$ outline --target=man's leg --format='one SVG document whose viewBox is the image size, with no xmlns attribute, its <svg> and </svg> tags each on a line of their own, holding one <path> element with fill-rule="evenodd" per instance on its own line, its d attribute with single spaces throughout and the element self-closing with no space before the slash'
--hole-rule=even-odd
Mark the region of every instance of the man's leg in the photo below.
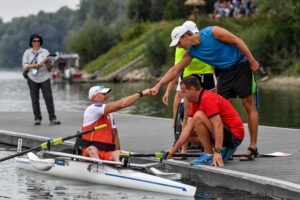
<svg viewBox="0 0 300 200">
<path fill-rule="evenodd" d="M 242 99 L 242 101 L 243 105 L 246 110 L 247 114 L 247 117 L 248 127 L 250 135 L 250 147 L 254 149 L 256 149 L 257 145 L 258 126 L 258 113 L 256 109 L 254 100 L 252 95 Z"/>
<path fill-rule="evenodd" d="M 194 120 L 194 128 L 197 135 L 204 149 L 204 152 L 211 154 L 213 154 L 212 148 L 211 145 L 211 133 L 210 133 L 208 128 L 206 127 L 211 127 L 210 121 L 209 120 L 205 114 L 201 111 L 197 111 L 194 116 L 193 118 Z"/>
<path fill-rule="evenodd" d="M 120 160 L 119 161 L 120 150 L 115 150 L 117 151 L 113 151 L 110 156 L 109 160 L 114 161 L 115 161 L 119 162 Z"/>
<path fill-rule="evenodd" d="M 174 95 L 173 110 L 173 125 L 175 128 L 175 122 L 176 114 L 180 104 L 183 97 L 183 96 L 182 92 L 177 90 L 175 96 Z M 188 143 L 186 143 L 182 145 L 181 149 L 181 153 L 187 153 L 187 151 Z M 182 130 L 186 122 L 185 119 L 183 119 Z M 184 112 L 186 112 L 186 108 L 184 106 Z M 178 158 L 177 156 L 177 159 L 181 159 L 183 158 Z"/>
</svg>

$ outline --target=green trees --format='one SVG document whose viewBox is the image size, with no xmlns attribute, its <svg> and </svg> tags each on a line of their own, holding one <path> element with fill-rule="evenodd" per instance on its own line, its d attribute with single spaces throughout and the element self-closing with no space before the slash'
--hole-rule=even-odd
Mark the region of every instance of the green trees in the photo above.
<svg viewBox="0 0 300 200">
<path fill-rule="evenodd" d="M 188 14 L 188 8 L 184 5 L 184 1 L 180 0 L 145 0 L 141 1 L 137 0 L 129 0 L 128 5 L 127 13 L 128 17 L 134 21 L 158 21 L 166 19 L 167 20 L 177 19 L 184 18 L 189 15 Z"/>
<path fill-rule="evenodd" d="M 40 33 L 44 38 L 44 46 L 52 53 L 59 51 L 74 51 L 80 54 L 82 66 L 90 62 L 105 53 L 112 47 L 125 41 L 124 46 L 135 48 L 135 52 L 141 51 L 146 57 L 149 62 L 146 66 L 152 66 L 155 72 L 163 69 L 173 63 L 173 51 L 167 44 L 170 40 L 170 33 L 173 27 L 178 25 L 187 18 L 190 8 L 184 5 L 184 0 L 81 0 L 79 9 L 74 11 L 67 8 L 62 8 L 55 13 L 47 13 L 41 12 L 35 16 L 17 18 L 9 23 L 4 23 L 0 18 L 0 66 L 12 67 L 21 65 L 21 58 L 24 50 L 28 48 L 28 38 L 33 33 Z M 294 0 L 275 0 L 271 1 L 255 0 L 257 4 L 256 17 L 236 19 L 232 18 L 223 18 L 216 21 L 211 20 L 205 11 L 209 12 L 215 1 L 208 1 L 197 21 L 198 27 L 202 28 L 209 25 L 218 25 L 227 29 L 244 39 L 255 56 L 270 73 L 279 74 L 285 71 L 292 65 L 294 70 L 288 70 L 289 74 L 298 71 L 300 60 L 300 25 L 299 21 L 300 15 L 300 1 Z M 97 70 L 97 65 L 87 68 L 91 71 Z M 166 22 L 161 28 L 158 24 Z M 134 44 L 138 38 L 140 44 Z M 146 37 L 142 36 L 152 33 Z M 118 52 L 117 49 L 111 52 Z"/>
<path fill-rule="evenodd" d="M 30 35 L 34 33 L 37 33 L 43 36 L 44 40 L 44 47 L 48 49 L 51 53 L 64 50 L 63 42 L 66 35 L 72 27 L 72 20 L 74 16 L 74 12 L 66 7 L 63 7 L 55 13 L 47 13 L 41 12 L 36 16 L 23 17 L 14 19 L 11 23 L 0 23 L 0 67 L 20 67 L 23 53 L 29 47 L 29 43 L 28 43 Z"/>
<path fill-rule="evenodd" d="M 96 58 L 101 54 L 105 52 L 118 41 L 118 34 L 109 28 L 103 26 L 98 22 L 94 20 L 89 20 L 85 22 L 82 28 L 77 31 L 70 34 L 70 37 L 68 37 L 66 43 L 70 51 L 77 52 L 81 57 L 81 64 L 85 64 L 92 60 Z"/>
</svg>

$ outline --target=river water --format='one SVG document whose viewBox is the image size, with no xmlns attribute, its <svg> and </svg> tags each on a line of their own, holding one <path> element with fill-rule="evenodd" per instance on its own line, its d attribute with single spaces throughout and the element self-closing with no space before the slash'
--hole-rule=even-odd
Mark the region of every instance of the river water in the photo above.
<svg viewBox="0 0 300 200">
<path fill-rule="evenodd" d="M 21 170 L 15 169 L 13 160 L 0 163 L 0 199 L 104 199 L 181 199 L 178 197 L 168 197 L 164 195 L 124 189 L 106 186 L 97 186 L 85 183 L 36 174 Z M 296 128 L 300 128 L 300 93 L 299 88 L 290 88 L 286 90 L 278 90 L 260 89 L 260 107 L 259 111 L 260 119 L 260 124 L 271 126 L 276 126 Z M 15 112 L 32 111 L 29 90 L 25 79 L 22 77 L 21 72 L 5 71 L 0 71 L 0 85 L 2 86 L 0 92 L 0 114 L 5 114 L 5 112 Z M 89 88 L 94 84 L 53 84 L 52 87 L 56 111 L 83 111 L 89 103 L 87 96 Z M 121 111 L 121 113 L 144 115 L 170 118 L 172 111 L 171 106 L 167 107 L 162 104 L 161 99 L 164 92 L 160 92 L 156 97 L 146 97 L 139 101 L 134 105 Z M 266 199 L 266 198 L 239 191 L 235 191 L 220 187 L 210 187 L 203 185 L 199 185 L 195 199 L 203 200 L 210 199 Z M 113 89 L 110 95 L 111 101 L 113 101 L 147 87 L 151 87 L 154 83 L 141 82 L 137 83 L 106 83 L 105 86 Z M 245 114 L 241 105 L 238 101 L 234 103 L 245 122 Z M 15 152 L 0 150 L 0 158 Z M 46 110 L 42 97 L 41 100 L 41 106 L 42 110 Z"/>
<path fill-rule="evenodd" d="M 287 86 L 276 89 L 260 88 L 259 110 L 260 125 L 294 128 L 300 128 L 300 88 L 295 86 L 296 87 Z M 14 72 L 0 71 L 0 85 L 2 86 L 0 92 L 0 112 L 25 111 L 32 111 L 29 91 L 26 80 L 22 77 L 21 72 Z M 95 84 L 86 83 L 84 84 L 52 84 L 53 93 L 55 106 L 56 111 L 82 111 L 89 105 L 88 94 L 89 88 Z M 139 101 L 131 107 L 118 111 L 121 113 L 134 114 L 150 116 L 171 118 L 172 114 L 172 107 L 164 105 L 161 100 L 164 92 L 162 90 L 156 97 L 146 97 Z M 149 87 L 153 87 L 154 83 L 142 82 L 138 82 L 134 83 L 105 83 L 105 86 L 112 88 L 112 92 L 110 94 L 110 100 L 113 101 L 134 93 L 139 90 Z M 239 100 L 235 100 L 234 104 L 238 111 L 242 117 L 244 122 L 246 122 L 246 114 Z M 46 110 L 43 98 L 41 96 L 41 106 L 42 110 Z M 169 98 L 173 100 L 173 95 Z"/>
</svg>

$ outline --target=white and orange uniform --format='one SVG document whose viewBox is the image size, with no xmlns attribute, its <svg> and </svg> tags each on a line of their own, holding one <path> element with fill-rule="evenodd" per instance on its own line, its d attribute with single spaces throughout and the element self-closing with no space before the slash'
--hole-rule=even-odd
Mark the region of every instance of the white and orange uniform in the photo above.
<svg viewBox="0 0 300 200">
<path fill-rule="evenodd" d="M 114 122 L 113 116 L 111 113 L 105 114 L 104 113 L 104 109 L 106 105 L 107 104 L 93 104 L 86 108 L 84 115 L 82 130 L 83 131 L 89 130 L 96 126 L 102 125 L 103 124 L 107 124 L 107 127 L 84 135 L 81 137 L 85 140 L 100 142 L 108 143 L 113 144 L 113 133 L 112 129 L 117 127 L 116 126 Z M 110 151 L 98 151 L 99 158 L 105 160 L 109 160 L 110 156 L 112 152 Z M 83 156 L 87 156 L 87 148 L 83 148 L 82 153 Z"/>
</svg>

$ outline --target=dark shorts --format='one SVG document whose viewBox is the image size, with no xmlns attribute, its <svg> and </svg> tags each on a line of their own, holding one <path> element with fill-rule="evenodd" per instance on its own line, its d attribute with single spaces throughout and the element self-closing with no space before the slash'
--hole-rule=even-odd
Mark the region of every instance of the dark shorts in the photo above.
<svg viewBox="0 0 300 200">
<path fill-rule="evenodd" d="M 207 90 L 211 90 L 215 88 L 215 81 L 214 74 L 192 74 L 192 76 L 196 76 L 199 80 L 202 88 L 206 89 Z"/>
<path fill-rule="evenodd" d="M 223 147 L 232 148 L 236 148 L 240 145 L 242 141 L 241 141 L 238 139 L 231 133 L 230 129 L 226 126 L 224 126 L 223 131 L 224 135 L 223 140 Z M 214 144 L 214 141 L 212 141 L 212 144 Z"/>
<path fill-rule="evenodd" d="M 221 69 L 217 69 L 217 73 L 219 78 L 218 81 L 217 88 L 218 86 L 218 93 L 222 96 L 227 99 L 239 97 L 240 98 L 244 98 L 252 95 L 252 73 L 249 62 L 248 61 L 237 64 L 233 69 L 229 70 Z"/>
</svg>

